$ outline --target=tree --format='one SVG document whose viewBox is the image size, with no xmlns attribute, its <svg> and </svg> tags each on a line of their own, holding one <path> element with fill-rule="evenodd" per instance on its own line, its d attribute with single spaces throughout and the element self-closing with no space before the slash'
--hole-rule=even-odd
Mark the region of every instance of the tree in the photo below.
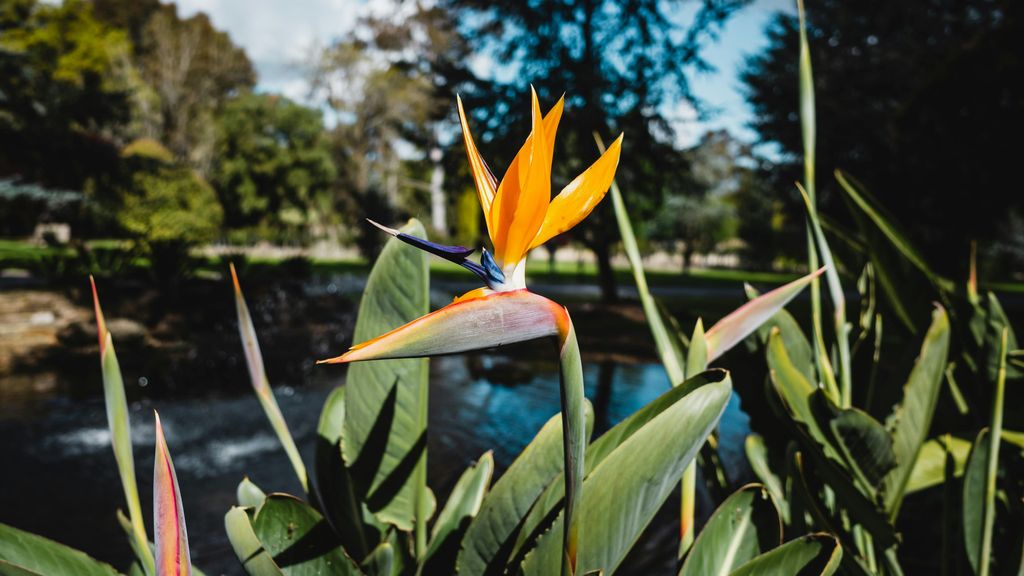
<svg viewBox="0 0 1024 576">
<path fill-rule="evenodd" d="M 63 188 L 93 191 L 109 187 L 118 169 L 118 138 L 127 120 L 131 93 L 137 83 L 130 65 L 130 46 L 124 33 L 106 26 L 93 17 L 89 6 L 78 0 L 69 0 L 57 5 L 38 3 L 33 0 L 12 0 L 0 4 L 0 176 L 16 175 L 27 181 Z"/>
<path fill-rule="evenodd" d="M 138 241 L 150 258 L 153 272 L 158 282 L 164 285 L 170 284 L 185 272 L 191 247 L 214 239 L 219 231 L 223 215 L 221 207 L 212 188 L 197 172 L 187 167 L 176 164 L 171 153 L 156 141 L 143 139 L 134 142 L 124 149 L 123 154 L 127 167 L 130 171 L 129 183 L 122 191 L 116 217 L 118 222 L 127 233 Z"/>
<path fill-rule="evenodd" d="M 319 55 L 312 80 L 312 95 L 331 108 L 338 122 L 331 134 L 342 186 L 351 205 L 357 242 L 364 253 L 372 256 L 380 246 L 380 236 L 375 230 L 367 232 L 362 223 L 364 216 L 390 222 L 402 206 L 402 199 L 418 195 L 419 190 L 428 190 L 431 171 L 424 166 L 430 150 L 438 146 L 439 120 L 451 116 L 452 104 L 451 84 L 470 78 L 464 66 L 468 49 L 454 25 L 452 15 L 439 7 L 426 7 L 409 3 L 390 15 L 363 18 L 353 32 L 325 48 Z"/>
<path fill-rule="evenodd" d="M 225 212 L 225 226 L 230 229 L 257 228 L 263 236 L 290 239 L 308 239 L 337 215 L 334 182 L 336 175 L 320 112 L 297 104 L 282 96 L 263 94 L 243 94 L 228 101 L 217 119 L 214 161 L 211 178 Z"/>
<path fill-rule="evenodd" d="M 489 48 L 494 60 L 513 73 L 510 82 L 494 81 L 491 86 L 466 93 L 467 108 L 477 113 L 477 138 L 498 151 L 491 166 L 507 166 L 530 127 L 525 85 L 533 82 L 544 101 L 551 105 L 562 93 L 566 94 L 566 115 L 556 143 L 555 177 L 564 183 L 598 157 L 592 133 L 613 136 L 620 131 L 627 133 L 617 178 L 634 217 L 649 219 L 663 200 L 686 174 L 689 166 L 676 147 L 669 110 L 680 103 L 694 100 L 688 90 L 687 71 L 708 67 L 700 57 L 701 48 L 732 13 L 746 2 L 742 0 L 702 0 L 689 27 L 680 26 L 675 15 L 685 2 L 658 0 L 589 0 L 573 3 L 550 0 L 441 0 L 451 10 L 468 10 L 470 14 L 462 18 L 467 34 L 481 50 Z M 614 299 L 616 291 L 610 260 L 617 229 L 607 202 L 573 232 L 597 257 L 604 299 Z"/>
<path fill-rule="evenodd" d="M 1007 191 L 1008 183 L 1018 181 L 1016 145 L 1024 125 L 1024 90 L 1012 79 L 1024 74 L 1024 6 L 1013 0 L 924 0 L 851 2 L 819 0 L 808 5 L 809 40 L 814 71 L 817 111 L 819 198 L 826 212 L 836 213 L 837 188 L 830 174 L 838 167 L 859 178 L 900 222 L 942 272 L 965 277 L 969 238 L 992 242 L 1000 230 L 1010 229 L 1008 218 L 1024 209 L 1024 196 Z M 763 142 L 777 143 L 782 153 L 774 173 L 775 192 L 787 200 L 794 214 L 803 214 L 803 208 L 790 192 L 799 176 L 802 149 L 798 116 L 797 69 L 798 42 L 796 17 L 779 14 L 768 28 L 769 46 L 749 59 L 743 78 L 756 119 L 753 124 Z M 802 217 L 791 221 L 802 227 Z"/>
</svg>

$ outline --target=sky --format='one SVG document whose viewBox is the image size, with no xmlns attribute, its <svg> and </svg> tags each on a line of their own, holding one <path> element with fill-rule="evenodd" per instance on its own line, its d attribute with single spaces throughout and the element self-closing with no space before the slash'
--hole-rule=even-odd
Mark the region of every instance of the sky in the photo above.
<svg viewBox="0 0 1024 576">
<path fill-rule="evenodd" d="M 307 85 L 306 64 L 318 46 L 323 46 L 352 28 L 358 15 L 368 13 L 385 14 L 393 4 L 390 0 L 182 0 L 177 0 L 180 15 L 187 17 L 201 11 L 207 13 L 218 28 L 226 30 L 234 41 L 244 47 L 256 66 L 259 77 L 259 91 L 279 92 L 299 101 L 306 100 Z M 763 30 L 776 10 L 794 11 L 793 0 L 756 0 L 727 22 L 717 43 L 708 45 L 703 55 L 716 68 L 715 72 L 692 78 L 692 88 L 696 96 L 718 112 L 712 118 L 698 119 L 690 104 L 682 103 L 669 113 L 674 119 L 680 145 L 693 145 L 706 130 L 724 128 L 743 140 L 754 141 L 754 133 L 746 127 L 752 116 L 743 98 L 739 75 L 745 56 L 757 52 L 768 43 Z"/>
</svg>

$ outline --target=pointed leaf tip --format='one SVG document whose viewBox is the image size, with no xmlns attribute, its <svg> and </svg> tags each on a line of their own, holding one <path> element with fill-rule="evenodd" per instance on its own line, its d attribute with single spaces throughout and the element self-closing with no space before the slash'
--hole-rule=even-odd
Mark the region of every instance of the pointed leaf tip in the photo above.
<svg viewBox="0 0 1024 576">
<path fill-rule="evenodd" d="M 826 271 L 827 266 L 823 266 L 814 272 L 764 294 L 748 302 L 719 321 L 706 332 L 705 336 L 707 344 L 707 363 L 712 362 L 748 336 L 787 304 L 805 287 Z"/>
<path fill-rule="evenodd" d="M 384 232 L 396 238 L 399 234 L 399 231 L 395 229 L 385 226 L 369 218 L 365 218 L 367 222 Z"/>
<path fill-rule="evenodd" d="M 170 454 L 166 442 L 159 414 L 154 410 L 156 441 L 154 465 L 153 504 L 157 576 L 189 576 L 191 572 L 191 563 L 183 510 L 176 476 Z"/>
<path fill-rule="evenodd" d="M 97 327 L 97 333 L 101 358 L 105 350 L 106 330 L 105 319 L 101 307 L 94 277 L 90 273 L 89 278 L 92 294 Z"/>
</svg>

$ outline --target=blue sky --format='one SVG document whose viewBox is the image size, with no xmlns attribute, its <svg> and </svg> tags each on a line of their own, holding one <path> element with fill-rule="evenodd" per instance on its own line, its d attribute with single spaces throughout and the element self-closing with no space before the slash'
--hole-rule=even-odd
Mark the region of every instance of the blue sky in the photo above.
<svg viewBox="0 0 1024 576">
<path fill-rule="evenodd" d="M 185 17 L 200 11 L 208 13 L 216 26 L 227 31 L 235 42 L 243 46 L 256 65 L 259 75 L 259 90 L 280 92 L 302 101 L 306 94 L 306 65 L 315 49 L 351 29 L 358 15 L 366 13 L 386 14 L 394 4 L 392 0 L 241 0 L 177 0 L 180 13 Z M 682 145 L 693 144 L 705 130 L 724 128 L 744 140 L 753 140 L 754 135 L 746 126 L 752 117 L 743 97 L 738 75 L 745 56 L 757 52 L 766 45 L 764 30 L 773 13 L 780 10 L 794 11 L 794 0 L 755 0 L 727 23 L 718 42 L 707 47 L 705 57 L 718 70 L 693 78 L 693 90 L 698 97 L 720 111 L 713 118 L 697 120 L 691 107 L 683 102 L 672 112 Z"/>
</svg>

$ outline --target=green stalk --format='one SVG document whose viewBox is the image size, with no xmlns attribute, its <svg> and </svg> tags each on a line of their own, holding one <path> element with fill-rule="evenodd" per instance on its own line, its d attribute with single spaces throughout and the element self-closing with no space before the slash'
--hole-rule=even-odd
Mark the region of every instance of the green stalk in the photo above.
<svg viewBox="0 0 1024 576">
<path fill-rule="evenodd" d="M 429 500 L 427 496 L 427 451 L 423 450 L 417 463 L 414 474 L 416 489 L 415 518 L 415 549 L 417 559 L 422 560 L 427 551 L 427 538 L 428 534 L 427 523 L 430 512 L 429 507 Z M 418 425 L 421 429 L 426 430 L 428 413 L 429 379 L 429 370 L 422 370 L 423 377 L 420 384 L 419 399 L 419 405 L 420 409 L 417 415 Z M 424 364 L 430 361 L 423 359 Z"/>
<path fill-rule="evenodd" d="M 253 389 L 293 468 L 304 490 L 309 493 L 308 475 L 296 445 L 270 386 L 266 372 L 254 325 L 233 264 L 229 265 L 232 276 L 240 337 Z"/>
<path fill-rule="evenodd" d="M 422 562 L 428 550 L 428 522 L 431 512 L 429 505 L 427 478 L 427 450 L 423 449 L 414 471 L 415 499 L 415 549 L 417 561 Z M 429 359 L 425 358 L 421 360 L 424 366 L 421 371 L 422 377 L 420 383 L 417 422 L 417 427 L 426 433 L 428 424 L 429 408 Z M 430 284 L 429 266 L 424 262 L 426 269 L 420 288 L 423 294 L 429 294 Z"/>
<path fill-rule="evenodd" d="M 131 428 L 121 370 L 114 348 L 111 334 L 101 327 L 104 344 L 101 351 L 101 365 L 103 378 L 105 401 L 113 449 L 127 504 L 131 528 L 131 535 L 135 542 L 133 547 L 147 576 L 156 574 L 155 563 L 150 547 L 142 513 L 135 474 L 130 432 Z"/>
<path fill-rule="evenodd" d="M 812 207 L 816 205 L 815 164 L 816 129 L 814 88 L 809 46 L 806 33 L 806 17 L 803 0 L 797 0 L 800 33 L 799 72 L 800 113 L 804 156 L 804 185 Z M 811 284 L 811 299 L 815 354 L 819 375 L 828 393 L 836 400 L 841 400 L 838 386 L 828 355 L 828 349 L 824 342 L 822 317 L 820 280 L 816 277 Z M 812 226 L 809 220 L 806 232 L 806 240 L 808 247 L 808 269 L 811 271 L 819 269 L 819 260 Z"/>
<path fill-rule="evenodd" d="M 695 542 L 695 525 L 694 521 L 696 494 L 696 458 L 684 470 L 681 485 L 680 543 L 677 558 L 681 561 Z M 707 369 L 708 348 L 702 319 L 698 318 L 693 331 L 687 353 L 685 376 L 687 380 L 693 377 Z"/>
<path fill-rule="evenodd" d="M 574 328 L 566 311 L 566 322 L 562 327 L 559 336 L 560 351 L 561 401 L 563 439 L 565 498 L 563 533 L 563 560 L 561 574 L 565 576 L 576 574 L 578 548 L 581 537 L 582 528 L 576 514 L 582 495 L 582 483 L 584 471 L 584 454 L 586 443 L 586 436 L 584 402 L 584 383 L 580 351 Z"/>
<path fill-rule="evenodd" d="M 1004 327 L 1002 333 L 1001 344 L 1000 365 L 997 380 L 990 427 L 989 445 L 985 491 L 984 516 L 981 547 L 979 557 L 979 576 L 988 576 L 990 572 L 992 543 L 995 515 L 995 498 L 1000 442 L 1003 424 L 1003 412 L 1006 372 L 1008 329 Z"/>
</svg>

